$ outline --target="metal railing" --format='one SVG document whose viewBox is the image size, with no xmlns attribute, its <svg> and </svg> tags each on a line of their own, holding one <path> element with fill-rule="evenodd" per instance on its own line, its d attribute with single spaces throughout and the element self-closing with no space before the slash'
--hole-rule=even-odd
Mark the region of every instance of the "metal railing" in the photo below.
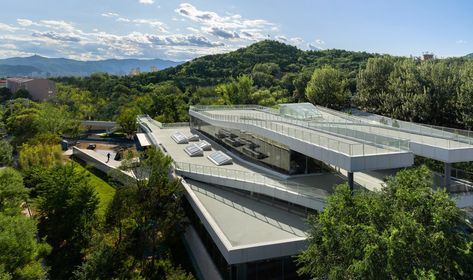
<svg viewBox="0 0 473 280">
<path fill-rule="evenodd" d="M 439 138 L 449 142 L 444 145 L 450 148 L 465 147 L 460 143 L 471 145 L 473 145 L 473 131 L 469 130 L 460 129 L 417 123 L 405 121 L 370 113 L 373 118 L 363 117 L 364 116 L 349 115 L 341 112 L 335 111 L 337 113 L 330 109 L 321 107 L 323 111 L 327 111 L 331 114 L 344 114 L 354 121 L 366 123 L 375 123 L 379 126 L 408 133 Z"/>
<path fill-rule="evenodd" d="M 166 123 L 162 123 L 158 121 L 155 120 L 148 115 L 138 115 L 137 117 L 138 123 L 143 123 L 144 121 L 142 120 L 145 120 L 150 124 L 157 127 L 158 128 L 163 129 L 177 127 L 184 127 L 189 126 L 189 123 L 188 122 L 184 122 Z"/>
<path fill-rule="evenodd" d="M 317 199 L 324 201 L 328 195 L 326 191 L 294 182 L 285 180 L 281 180 L 257 173 L 226 168 L 193 164 L 182 162 L 174 162 L 176 171 L 180 171 L 211 176 L 215 178 L 223 178 L 241 182 L 250 183 L 270 187 L 289 193 L 293 193 Z"/>
<path fill-rule="evenodd" d="M 342 112 L 319 106 L 316 106 L 318 110 L 327 114 L 323 119 L 314 119 L 309 122 L 313 124 L 329 126 L 339 126 L 343 125 L 348 126 L 356 125 L 351 129 L 368 131 L 365 127 L 370 130 L 383 129 L 383 131 L 373 131 L 374 134 L 395 138 L 396 140 L 405 141 L 405 145 L 400 149 L 407 149 L 409 140 L 426 144 L 442 146 L 448 148 L 461 148 L 468 147 L 473 144 L 473 131 L 408 122 L 394 119 L 373 114 L 378 120 L 371 119 L 360 116 L 350 115 Z M 286 117 L 280 115 L 278 110 L 257 105 L 212 105 L 208 106 L 192 106 L 190 110 L 199 111 L 234 110 L 252 110 L 257 112 L 268 113 L 266 114 L 260 114 L 259 119 L 263 118 L 267 120 L 274 120 L 290 122 L 293 121 L 301 125 L 305 125 L 300 123 L 304 121 Z M 398 146 L 394 140 L 392 143 L 376 143 L 383 145 L 389 145 Z M 386 124 L 378 121 L 384 119 Z M 340 135 L 347 136 L 351 136 L 341 133 Z M 364 141 L 368 141 L 365 139 L 358 139 Z"/>
<path fill-rule="evenodd" d="M 319 131 L 311 126 L 311 122 L 287 118 L 276 115 L 272 115 L 257 113 L 246 113 L 243 115 L 217 114 L 213 113 L 212 110 L 208 111 L 192 108 L 190 109 L 197 113 L 214 120 L 237 123 L 254 126 L 279 133 L 306 142 L 342 153 L 350 156 L 365 155 L 384 153 L 389 153 L 401 151 L 407 151 L 408 147 L 408 140 L 395 139 L 387 141 L 380 137 L 375 136 L 370 139 L 367 138 L 350 140 L 346 139 L 339 139 L 347 135 L 338 134 L 333 137 L 327 136 L 331 134 L 324 131 Z M 350 143 L 355 141 L 367 143 Z"/>
</svg>

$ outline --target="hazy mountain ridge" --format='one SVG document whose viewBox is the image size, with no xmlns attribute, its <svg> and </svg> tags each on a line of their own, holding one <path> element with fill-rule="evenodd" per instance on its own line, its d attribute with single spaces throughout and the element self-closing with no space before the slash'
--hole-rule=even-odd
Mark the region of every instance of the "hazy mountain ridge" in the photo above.
<svg viewBox="0 0 473 280">
<path fill-rule="evenodd" d="M 80 61 L 71 59 L 59 58 L 49 58 L 36 55 L 28 57 L 17 57 L 4 59 L 0 59 L 0 76 L 27 76 L 31 75 L 36 76 L 87 76 L 96 72 L 104 72 L 116 75 L 126 75 L 134 68 L 140 68 L 142 72 L 150 71 L 151 67 L 155 67 L 159 70 L 176 66 L 182 63 L 168 60 L 158 59 L 147 60 L 135 59 L 112 59 L 96 61 Z"/>
</svg>

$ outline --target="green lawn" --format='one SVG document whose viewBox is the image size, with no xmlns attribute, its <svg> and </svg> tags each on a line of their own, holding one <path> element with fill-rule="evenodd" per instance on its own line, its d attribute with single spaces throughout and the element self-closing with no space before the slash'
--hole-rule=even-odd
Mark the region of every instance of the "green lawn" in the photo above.
<svg viewBox="0 0 473 280">
<path fill-rule="evenodd" d="M 84 172 L 89 179 L 90 183 L 95 189 L 100 200 L 99 205 L 97 212 L 98 215 L 103 217 L 108 206 L 111 201 L 112 200 L 116 190 L 106 182 L 89 171 L 82 166 L 77 163 L 76 167 L 78 171 Z"/>
</svg>

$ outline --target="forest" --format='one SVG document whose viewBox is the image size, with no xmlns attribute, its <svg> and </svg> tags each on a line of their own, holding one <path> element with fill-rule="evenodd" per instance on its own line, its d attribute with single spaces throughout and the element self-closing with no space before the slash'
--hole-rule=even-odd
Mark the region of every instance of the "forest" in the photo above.
<svg viewBox="0 0 473 280">
<path fill-rule="evenodd" d="M 279 42 L 266 40 L 229 53 L 201 57 L 175 67 L 152 73 L 147 73 L 132 77 L 126 76 L 115 76 L 99 73 L 84 78 L 66 77 L 55 79 L 60 83 L 58 96 L 54 103 L 67 106 L 79 119 L 92 119 L 103 120 L 116 119 L 125 108 L 131 108 L 166 122 L 186 121 L 188 106 L 195 104 L 258 104 L 266 106 L 275 106 L 280 103 L 309 101 L 313 103 L 338 109 L 352 107 L 404 120 L 437 125 L 469 129 L 473 126 L 473 111 L 468 109 L 473 99 L 473 61 L 467 57 L 429 60 L 425 61 L 410 57 L 403 57 L 338 50 L 304 51 Z"/>
</svg>

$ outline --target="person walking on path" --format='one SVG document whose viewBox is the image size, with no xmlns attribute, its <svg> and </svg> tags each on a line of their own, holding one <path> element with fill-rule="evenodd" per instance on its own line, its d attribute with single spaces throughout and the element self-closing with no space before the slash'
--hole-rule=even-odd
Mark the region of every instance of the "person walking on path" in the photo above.
<svg viewBox="0 0 473 280">
<path fill-rule="evenodd" d="M 108 163 L 110 160 L 110 155 L 111 157 L 110 153 L 107 153 L 107 159 L 106 163 Z"/>
</svg>

